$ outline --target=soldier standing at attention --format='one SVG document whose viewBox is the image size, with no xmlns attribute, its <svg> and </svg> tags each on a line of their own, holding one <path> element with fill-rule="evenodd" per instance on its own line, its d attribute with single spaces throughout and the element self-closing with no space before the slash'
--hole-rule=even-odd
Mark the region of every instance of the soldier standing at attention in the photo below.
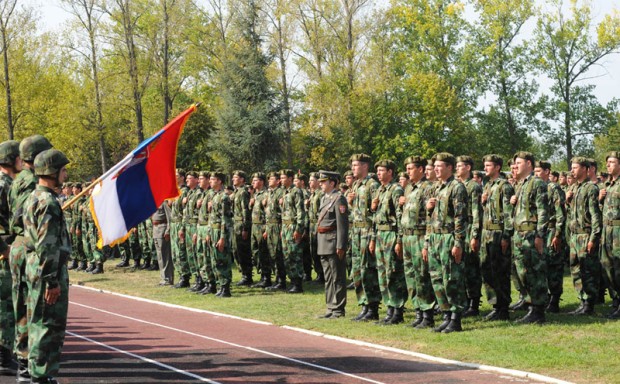
<svg viewBox="0 0 620 384">
<path fill-rule="evenodd" d="M 352 266 L 353 262 L 352 249 L 353 225 L 352 207 L 350 202 L 348 198 L 347 199 L 349 206 L 349 237 L 348 248 L 346 253 L 347 265 L 347 276 L 351 279 L 350 283 L 346 288 L 351 290 L 355 289 L 355 284 L 352 278 Z M 340 187 L 341 192 L 346 198 L 349 194 L 349 192 L 353 190 L 353 187 L 356 180 L 355 176 L 353 174 L 352 170 L 348 170 L 343 174 L 345 182 L 344 184 L 348 187 L 347 191 L 343 193 Z M 343 182 L 339 184 L 342 186 Z"/>
<path fill-rule="evenodd" d="M 280 170 L 280 179 L 284 194 L 281 200 L 280 204 L 282 215 L 282 231 L 281 235 L 282 241 L 283 258 L 287 273 L 291 281 L 292 287 L 287 291 L 290 293 L 303 293 L 302 281 L 303 275 L 302 252 L 301 243 L 306 221 L 306 213 L 304 205 L 304 198 L 301 190 L 293 186 L 293 181 L 294 173 L 291 169 Z"/>
<path fill-rule="evenodd" d="M 620 237 L 620 183 L 617 182 L 620 175 L 620 152 L 616 151 L 611 151 L 606 158 L 606 167 L 609 174 L 609 179 L 599 193 L 599 200 L 603 202 L 602 225 L 601 262 L 611 287 L 610 292 L 614 292 L 612 310 L 607 317 L 610 319 L 620 319 L 620 313 L 618 303 L 618 295 L 620 292 L 620 252 L 617 251 L 619 247 L 617 242 Z"/>
<path fill-rule="evenodd" d="M 169 225 L 170 219 L 170 208 L 165 200 L 151 217 L 153 228 L 153 238 L 155 243 L 156 255 L 160 273 L 160 286 L 171 286 L 174 282 L 174 271 L 171 258 L 170 233 L 170 229 Z"/>
<path fill-rule="evenodd" d="M 574 286 L 581 301 L 581 305 L 574 311 L 569 313 L 575 315 L 590 315 L 594 313 L 594 307 L 599 293 L 600 275 L 600 266 L 598 249 L 602 230 L 601 221 L 601 213 L 598 200 L 599 192 L 597 185 L 591 182 L 588 177 L 589 161 L 583 157 L 576 157 L 571 160 L 571 173 L 575 180 L 575 186 L 566 194 L 570 212 L 568 225 L 570 229 L 570 268 Z"/>
<path fill-rule="evenodd" d="M 212 262 L 220 288 L 215 296 L 223 298 L 231 297 L 230 285 L 232 278 L 231 238 L 232 232 L 232 221 L 231 202 L 229 197 L 224 191 L 223 187 L 226 177 L 222 172 L 211 172 L 210 183 L 213 192 L 213 196 L 208 208 L 210 214 L 209 219 L 209 223 L 211 230 L 206 242 L 211 246 L 211 254 Z"/>
<path fill-rule="evenodd" d="M 274 270 L 276 278 L 275 284 L 266 288 L 272 290 L 286 290 L 286 270 L 283 259 L 282 248 L 281 229 L 282 225 L 280 201 L 284 194 L 284 189 L 280 187 L 280 176 L 278 172 L 271 172 L 267 175 L 268 179 L 268 190 L 267 199 L 262 202 L 265 206 L 266 227 L 263 236 L 266 240 L 270 259 L 270 264 Z"/>
<path fill-rule="evenodd" d="M 431 279 L 437 302 L 444 315 L 442 323 L 432 331 L 447 333 L 462 331 L 461 316 L 466 300 L 463 252 L 465 245 L 467 225 L 467 191 L 464 185 L 453 176 L 456 160 L 451 153 L 439 153 L 434 156 L 435 161 L 434 168 L 438 181 L 426 206 L 428 213 L 427 228 L 425 242 L 422 254 L 424 261 L 428 262 Z"/>
<path fill-rule="evenodd" d="M 537 161 L 534 169 L 535 175 L 545 182 L 549 188 L 547 189 L 549 204 L 549 223 L 547 237 L 545 240 L 545 257 L 547 268 L 547 284 L 549 296 L 549 301 L 545 311 L 552 313 L 559 313 L 559 303 L 563 288 L 564 261 L 562 252 L 563 248 L 566 219 L 565 196 L 564 191 L 555 183 L 550 181 L 551 165 L 548 161 Z"/>
<path fill-rule="evenodd" d="M 178 289 L 181 288 L 187 288 L 191 285 L 189 283 L 190 273 L 187 261 L 187 256 L 185 244 L 185 235 L 183 223 L 183 202 L 186 198 L 189 192 L 189 188 L 185 185 L 186 173 L 183 169 L 177 168 L 176 172 L 177 184 L 181 194 L 174 200 L 170 202 L 171 212 L 171 220 L 170 224 L 171 242 L 172 258 L 176 272 L 179 274 L 179 281 L 173 287 Z"/>
<path fill-rule="evenodd" d="M 402 213 L 400 202 L 400 197 L 404 195 L 403 189 L 394 179 L 396 166 L 392 160 L 379 160 L 375 165 L 377 176 L 381 185 L 373 197 L 371 208 L 373 214 L 373 228 L 369 245 L 369 251 L 371 255 L 375 255 L 378 274 L 379 286 L 383 301 L 388 308 L 386 317 L 377 324 L 393 325 L 403 323 L 403 309 L 407 296 L 407 289 L 404 272 L 402 248 L 402 240 L 399 230 Z"/>
<path fill-rule="evenodd" d="M 358 304 L 363 307 L 360 312 L 353 320 L 359 321 L 379 320 L 378 309 L 381 298 L 381 292 L 379 287 L 376 258 L 369 252 L 368 248 L 372 232 L 372 214 L 371 207 L 372 197 L 380 187 L 379 183 L 369 175 L 369 167 L 371 159 L 367 154 L 356 154 L 351 156 L 350 161 L 352 173 L 355 181 L 347 197 L 351 210 L 352 225 L 350 230 L 351 234 L 352 266 L 350 275 L 354 285 Z"/>
<path fill-rule="evenodd" d="M 187 259 L 187 266 L 190 276 L 193 274 L 195 278 L 195 283 L 189 289 L 190 292 L 196 292 L 204 289 L 204 283 L 199 273 L 199 269 L 197 261 L 195 237 L 197 228 L 198 215 L 197 202 L 202 197 L 202 190 L 199 186 L 198 172 L 194 171 L 188 171 L 186 177 L 186 181 L 189 191 L 183 202 L 183 220 L 185 240 L 185 244 Z"/>
<path fill-rule="evenodd" d="M 267 189 L 265 188 L 266 176 L 263 172 L 257 172 L 252 175 L 252 184 L 254 191 L 252 198 L 250 200 L 250 205 L 252 222 L 251 233 L 251 248 L 253 264 L 256 265 L 261 274 L 260 282 L 252 287 L 263 288 L 271 286 L 271 266 L 267 244 L 267 240 L 262 236 L 265 232 L 265 226 L 266 222 L 265 213 L 267 194 Z"/>
<path fill-rule="evenodd" d="M 308 282 L 312 281 L 312 274 L 313 264 L 309 241 L 310 241 L 309 234 L 310 223 L 308 214 L 307 213 L 305 220 L 301 245 L 302 251 L 302 261 L 304 273 L 303 274 L 303 281 Z M 306 212 L 308 212 L 309 206 L 310 191 L 307 188 L 307 183 L 308 177 L 304 174 L 299 173 L 295 174 L 293 182 L 295 187 L 301 190 L 304 198 L 304 208 Z"/>
<path fill-rule="evenodd" d="M 513 216 L 514 233 L 513 238 L 513 256 L 518 280 L 523 289 L 524 303 L 529 305 L 528 313 L 516 321 L 522 323 L 536 323 L 541 324 L 546 321 L 544 309 L 547 303 L 546 264 L 544 254 L 544 245 L 548 229 L 549 215 L 547 187 L 543 181 L 533 175 L 535 160 L 532 153 L 520 151 L 513 158 L 517 182 L 516 193 L 511 199 L 511 203 L 514 207 Z"/>
<path fill-rule="evenodd" d="M 320 204 L 317 225 L 317 252 L 321 259 L 322 267 L 325 278 L 325 296 L 327 311 L 321 318 L 333 319 L 345 316 L 346 298 L 346 261 L 345 256 L 348 240 L 348 204 L 346 200 L 336 187 L 340 178 L 339 174 L 334 172 L 319 171 L 318 181 L 320 182 L 323 193 Z"/>
<path fill-rule="evenodd" d="M 482 187 L 472 178 L 472 170 L 474 167 L 474 160 L 469 156 L 458 156 L 456 160 L 456 176 L 459 180 L 466 188 L 468 196 L 467 215 L 468 213 L 468 227 L 464 251 L 463 255 L 466 291 L 468 302 L 464 310 L 462 317 L 479 316 L 479 310 L 482 282 L 480 270 L 480 259 L 479 255 L 482 219 L 483 214 L 481 204 Z"/>
<path fill-rule="evenodd" d="M 510 202 L 511 198 L 515 193 L 513 186 L 501 175 L 501 169 L 503 165 L 503 160 L 499 155 L 489 154 L 483 158 L 485 172 L 488 179 L 481 197 L 481 203 L 483 207 L 483 224 L 480 254 L 480 268 L 487 300 L 494 308 L 484 319 L 488 321 L 509 320 L 509 307 L 511 299 L 511 287 L 510 278 L 512 261 L 511 256 L 512 213 L 513 207 Z"/>
<path fill-rule="evenodd" d="M 403 189 L 405 191 L 407 190 L 409 183 L 409 174 L 408 176 L 407 172 L 400 172 L 398 175 L 398 183 Z"/>
<path fill-rule="evenodd" d="M 318 172 L 311 172 L 309 178 L 309 188 L 310 194 L 307 206 L 310 226 L 309 227 L 309 239 L 310 251 L 314 268 L 317 274 L 316 282 L 323 283 L 325 282 L 321 261 L 317 253 L 317 232 L 316 225 L 318 217 L 321 200 L 323 193 L 319 185 L 318 176 Z"/>
<path fill-rule="evenodd" d="M 245 171 L 237 170 L 233 172 L 232 181 L 235 191 L 230 197 L 232 205 L 233 219 L 234 220 L 232 248 L 234 259 L 242 275 L 241 281 L 237 282 L 237 286 L 250 286 L 253 282 L 253 276 L 250 241 L 251 219 L 250 209 L 249 205 L 250 201 L 250 195 L 245 184 L 247 179 Z"/>
<path fill-rule="evenodd" d="M 213 196 L 213 191 L 210 186 L 210 180 L 211 172 L 203 171 L 199 173 L 199 180 L 201 180 L 201 187 L 204 191 L 201 198 L 197 203 L 199 211 L 198 213 L 197 234 L 196 245 L 197 243 L 197 253 L 199 264 L 199 272 L 205 284 L 203 289 L 196 292 L 203 295 L 214 294 L 217 292 L 217 288 L 216 279 L 212 263 L 211 254 L 211 248 L 207 243 L 207 238 L 210 234 L 211 230 L 209 223 L 209 212 L 208 208 Z"/>
<path fill-rule="evenodd" d="M 55 189 L 67 179 L 66 165 L 70 162 L 63 153 L 53 148 L 39 153 L 34 161 L 34 170 L 39 179 L 36 188 L 24 205 L 26 209 L 23 220 L 27 253 L 26 268 L 28 291 L 28 309 L 29 353 L 28 360 L 31 383 L 58 383 L 53 378 L 59 371 L 61 350 L 64 342 L 67 320 L 68 304 L 68 273 L 66 264 L 71 252 L 70 241 L 61 207 L 58 201 Z"/>
<path fill-rule="evenodd" d="M 424 176 L 427 160 L 419 156 L 411 156 L 404 161 L 409 177 L 409 185 L 408 192 L 401 199 L 403 210 L 400 228 L 403 245 L 404 272 L 409 295 L 416 313 L 415 318 L 411 326 L 417 329 L 429 328 L 434 326 L 433 309 L 435 302 L 434 292 L 432 286 L 427 262 L 422 259 L 422 252 L 426 230 L 426 203 L 430 196 L 432 185 Z"/>
<path fill-rule="evenodd" d="M 429 159 L 428 161 L 427 159 L 427 164 L 425 167 L 425 176 L 427 180 L 431 183 L 435 183 L 437 181 L 437 177 L 435 172 L 434 169 L 434 159 Z"/>
<path fill-rule="evenodd" d="M 72 251 L 74 259 L 78 260 L 78 266 L 74 269 L 77 271 L 85 271 L 87 267 L 86 257 L 83 248 L 81 232 L 81 213 L 80 208 L 82 201 L 86 199 L 86 197 L 82 196 L 75 202 L 71 208 L 71 214 L 72 216 L 70 230 L 70 234 L 72 242 Z M 76 196 L 82 192 L 82 183 L 76 181 L 73 185 L 73 195 Z"/>
</svg>

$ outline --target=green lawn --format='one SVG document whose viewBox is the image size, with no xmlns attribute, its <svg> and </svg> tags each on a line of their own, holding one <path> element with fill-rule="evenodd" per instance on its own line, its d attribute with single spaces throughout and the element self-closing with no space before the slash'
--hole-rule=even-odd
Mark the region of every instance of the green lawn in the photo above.
<svg viewBox="0 0 620 384">
<path fill-rule="evenodd" d="M 413 329 L 404 325 L 394 326 L 378 326 L 371 323 L 356 323 L 349 321 L 358 311 L 353 290 L 348 292 L 347 318 L 329 321 L 315 318 L 325 309 L 322 286 L 306 282 L 304 295 L 292 295 L 281 292 L 273 293 L 258 289 L 233 287 L 233 299 L 220 299 L 211 295 L 206 296 L 196 295 L 182 290 L 156 286 L 159 279 L 158 272 L 133 272 L 129 269 L 114 269 L 114 259 L 107 267 L 104 275 L 91 275 L 81 272 L 71 272 L 70 277 L 72 283 L 190 307 L 220 312 L 243 317 L 267 321 L 275 324 L 292 326 L 461 361 L 491 365 L 533 372 L 575 382 L 586 383 L 605 383 L 620 382 L 620 322 L 607 320 L 603 316 L 609 312 L 609 304 L 597 306 L 597 315 L 590 317 L 575 317 L 563 314 L 546 316 L 548 322 L 545 326 L 529 325 L 517 325 L 513 322 L 484 322 L 479 319 L 465 319 L 463 324 L 464 332 L 448 335 Z M 561 309 L 564 313 L 577 307 L 577 297 L 567 276 Z M 412 312 L 406 312 L 406 323 L 411 322 Z M 485 314 L 491 309 L 484 303 L 482 309 Z M 235 274 L 234 281 L 239 281 L 239 276 Z"/>
</svg>

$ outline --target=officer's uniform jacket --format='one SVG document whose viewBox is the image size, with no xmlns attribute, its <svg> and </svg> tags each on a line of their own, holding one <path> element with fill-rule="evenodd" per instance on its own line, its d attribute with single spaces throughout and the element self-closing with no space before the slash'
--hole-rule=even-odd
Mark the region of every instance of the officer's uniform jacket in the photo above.
<svg viewBox="0 0 620 384">
<path fill-rule="evenodd" d="M 336 254 L 337 249 L 347 250 L 348 246 L 348 205 L 346 200 L 340 192 L 335 189 L 331 192 L 323 195 L 319 209 L 319 217 L 317 225 L 317 255 L 331 255 Z"/>
</svg>

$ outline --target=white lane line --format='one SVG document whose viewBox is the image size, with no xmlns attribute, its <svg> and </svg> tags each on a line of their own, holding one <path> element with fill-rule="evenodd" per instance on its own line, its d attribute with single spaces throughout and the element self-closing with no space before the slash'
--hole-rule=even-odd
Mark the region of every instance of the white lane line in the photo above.
<svg viewBox="0 0 620 384">
<path fill-rule="evenodd" d="M 174 372 L 199 380 L 199 381 L 214 384 L 222 384 L 220 383 L 203 377 L 174 367 L 157 361 L 146 357 L 142 356 L 126 351 L 120 349 L 100 342 L 90 338 L 67 331 L 66 333 L 72 336 L 89 342 L 122 354 L 124 354 L 143 361 Z"/>
<path fill-rule="evenodd" d="M 338 374 L 363 381 L 376 384 L 385 384 L 382 382 L 378 381 L 342 371 L 297 359 L 259 349 L 234 343 L 219 339 L 172 327 L 157 323 L 135 318 L 104 310 L 90 306 L 70 301 L 71 304 L 103 313 L 114 316 L 158 327 L 196 337 L 238 348 L 248 350 L 257 353 L 266 355 L 287 361 Z"/>
</svg>

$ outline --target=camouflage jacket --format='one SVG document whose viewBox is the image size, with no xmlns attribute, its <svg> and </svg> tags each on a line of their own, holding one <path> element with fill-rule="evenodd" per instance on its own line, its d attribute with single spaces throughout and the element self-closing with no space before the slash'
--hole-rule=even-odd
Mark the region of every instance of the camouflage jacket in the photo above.
<svg viewBox="0 0 620 384">
<path fill-rule="evenodd" d="M 454 247 L 463 249 L 466 238 L 467 222 L 468 215 L 467 212 L 467 190 L 463 184 L 452 176 L 445 182 L 435 182 L 431 197 L 436 199 L 436 204 L 434 208 L 427 211 L 427 240 L 430 233 L 450 233 L 454 235 Z"/>
<path fill-rule="evenodd" d="M 241 230 L 250 232 L 251 222 L 251 217 L 249 205 L 250 199 L 250 194 L 245 186 L 242 186 L 235 189 L 235 192 L 231 195 L 233 216 L 235 222 L 242 227 Z"/>
<path fill-rule="evenodd" d="M 558 184 L 549 181 L 548 185 L 549 213 L 549 230 L 555 228 L 554 236 L 561 239 L 564 238 L 566 222 L 566 204 L 565 194 Z"/>
<path fill-rule="evenodd" d="M 603 201 L 603 209 L 602 213 L 603 223 L 603 227 L 612 226 L 618 226 L 620 219 L 620 184 L 616 178 L 615 180 L 609 181 L 605 183 L 606 196 Z M 617 223 L 613 223 L 614 220 Z"/>
<path fill-rule="evenodd" d="M 513 207 L 510 203 L 510 199 L 515 193 L 514 187 L 505 179 L 499 177 L 494 180 L 487 182 L 484 187 L 484 192 L 487 196 L 486 201 L 482 204 L 483 208 L 483 228 L 489 230 L 502 230 L 502 240 L 509 240 L 513 232 L 513 228 L 512 217 Z"/>
<path fill-rule="evenodd" d="M 60 204 L 56 198 L 56 194 L 52 189 L 38 185 L 25 204 L 25 213 L 23 219 L 28 257 L 27 264 L 37 263 L 41 279 L 47 283 L 49 288 L 58 286 L 59 270 L 66 262 L 71 252 L 71 247 L 66 225 Z"/>
<path fill-rule="evenodd" d="M 10 215 L 9 194 L 13 180 L 11 177 L 3 172 L 0 172 L 0 252 L 4 252 L 8 248 L 9 244 L 8 245 L 9 240 L 5 240 L 10 233 L 10 229 L 9 224 Z"/>
<path fill-rule="evenodd" d="M 277 187 L 273 189 L 268 189 L 266 201 L 262 202 L 265 204 L 265 215 L 267 224 L 281 224 L 281 214 L 280 199 L 283 197 L 284 189 L 280 187 Z"/>
<path fill-rule="evenodd" d="M 319 208 L 321 203 L 321 199 L 324 194 L 321 189 L 315 189 L 310 195 L 308 202 L 308 213 L 310 224 L 316 224 L 318 219 L 319 213 Z"/>
<path fill-rule="evenodd" d="M 185 185 L 179 187 L 180 195 L 176 199 L 171 202 L 171 222 L 178 223 L 182 222 L 183 218 L 183 200 L 187 196 L 189 192 L 189 188 Z"/>
<path fill-rule="evenodd" d="M 523 180 L 519 182 L 516 187 L 516 192 L 517 200 L 513 210 L 513 231 L 536 231 L 536 236 L 544 239 L 548 230 L 549 214 L 547 187 L 543 181 L 533 175 L 530 175 Z"/>
<path fill-rule="evenodd" d="M 367 176 L 366 178 L 354 181 L 352 189 L 355 194 L 355 198 L 352 203 L 350 208 L 353 223 L 370 223 L 373 219 L 373 214 L 371 210 L 371 205 L 373 197 L 380 186 L 378 182 L 370 176 Z"/>
<path fill-rule="evenodd" d="M 24 232 L 23 220 L 23 216 L 25 212 L 24 204 L 31 193 L 36 187 L 38 180 L 31 169 L 25 168 L 15 177 L 9 195 L 9 200 L 11 208 L 10 229 L 11 233 L 17 236 L 23 236 Z"/>
<path fill-rule="evenodd" d="M 589 241 L 597 244 L 600 239 L 602 228 L 602 218 L 598 198 L 599 190 L 597 185 L 587 180 L 580 183 L 575 183 L 574 194 L 570 206 L 570 219 L 568 223 L 571 235 L 582 234 L 590 234 Z"/>
<path fill-rule="evenodd" d="M 282 224 L 292 224 L 294 232 L 302 233 L 304 232 L 306 220 L 306 213 L 304 205 L 304 201 L 303 192 L 298 188 L 294 186 L 284 190 L 284 194 L 281 205 L 282 219 Z"/>
<path fill-rule="evenodd" d="M 426 204 L 430 196 L 432 189 L 432 184 L 424 177 L 416 183 L 410 184 L 407 187 L 406 199 L 402 209 L 402 214 L 401 225 L 399 228 L 402 236 L 403 233 L 403 229 L 417 229 L 422 231 L 426 231 Z"/>
<path fill-rule="evenodd" d="M 208 225 L 209 221 L 209 216 L 208 205 L 212 200 L 214 191 L 210 188 L 203 192 L 201 199 L 199 200 L 200 206 L 198 209 L 198 224 L 204 225 Z"/>
<path fill-rule="evenodd" d="M 480 240 L 481 234 L 483 213 L 481 203 L 482 188 L 476 181 L 470 178 L 463 182 L 463 183 L 467 191 L 468 197 L 467 211 L 468 215 L 468 229 L 466 238 L 467 240 L 476 239 Z"/>
<path fill-rule="evenodd" d="M 400 197 L 404 195 L 404 189 L 397 183 L 393 181 L 385 185 L 381 185 L 376 191 L 373 200 L 376 198 L 379 200 L 377 207 L 373 215 L 373 230 L 371 236 L 371 240 L 375 240 L 378 230 L 388 230 L 398 232 L 397 241 L 398 243 L 402 242 L 401 230 L 399 229 L 402 216 L 402 208 L 399 203 Z"/>
<path fill-rule="evenodd" d="M 232 231 L 232 210 L 230 198 L 223 190 L 218 191 L 213 191 L 212 199 L 210 203 L 209 219 L 209 223 L 212 228 L 219 227 L 220 233 L 220 238 L 224 238 L 228 242 L 228 237 Z M 220 239 L 211 239 L 214 243 Z"/>
<path fill-rule="evenodd" d="M 197 202 L 202 194 L 202 189 L 197 187 L 193 189 L 188 189 L 188 191 L 184 198 L 185 200 L 182 213 L 183 218 L 182 220 L 183 224 L 197 223 L 198 212 L 197 207 Z"/>
<path fill-rule="evenodd" d="M 252 224 L 265 224 L 266 220 L 265 211 L 267 205 L 263 203 L 268 197 L 268 193 L 266 188 L 255 191 L 253 196 L 251 200 L 251 214 Z"/>
</svg>

